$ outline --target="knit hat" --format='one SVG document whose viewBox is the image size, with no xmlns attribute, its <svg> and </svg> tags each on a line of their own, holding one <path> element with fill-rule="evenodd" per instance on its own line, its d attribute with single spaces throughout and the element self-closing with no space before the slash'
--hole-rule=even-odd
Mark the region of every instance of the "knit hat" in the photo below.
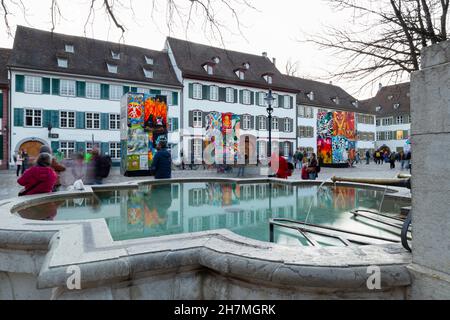
<svg viewBox="0 0 450 320">
<path fill-rule="evenodd" d="M 38 153 L 45 153 L 52 154 L 52 150 L 47 146 L 46 145 L 42 145 L 40 148 L 40 152 Z"/>
</svg>

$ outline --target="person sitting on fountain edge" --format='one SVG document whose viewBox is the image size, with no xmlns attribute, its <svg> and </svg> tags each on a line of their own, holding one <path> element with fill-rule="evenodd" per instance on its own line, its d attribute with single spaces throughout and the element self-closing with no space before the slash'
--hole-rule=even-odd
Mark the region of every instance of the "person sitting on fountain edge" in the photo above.
<svg viewBox="0 0 450 320">
<path fill-rule="evenodd" d="M 167 150 L 167 143 L 165 140 L 161 140 L 158 144 L 157 149 L 158 150 L 153 159 L 151 170 L 154 174 L 156 179 L 167 179 L 171 178 L 171 162 L 172 164 L 171 154 Z"/>
</svg>

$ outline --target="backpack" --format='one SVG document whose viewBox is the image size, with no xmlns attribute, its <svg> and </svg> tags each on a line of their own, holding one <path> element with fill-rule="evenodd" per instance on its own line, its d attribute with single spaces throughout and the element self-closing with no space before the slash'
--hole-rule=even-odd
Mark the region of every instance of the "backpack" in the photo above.
<svg viewBox="0 0 450 320">
<path fill-rule="evenodd" d="M 102 156 L 101 156 L 99 160 L 98 169 L 98 176 L 100 176 L 102 178 L 107 178 L 110 172 L 111 166 L 111 162 L 109 158 L 110 157 Z"/>
</svg>

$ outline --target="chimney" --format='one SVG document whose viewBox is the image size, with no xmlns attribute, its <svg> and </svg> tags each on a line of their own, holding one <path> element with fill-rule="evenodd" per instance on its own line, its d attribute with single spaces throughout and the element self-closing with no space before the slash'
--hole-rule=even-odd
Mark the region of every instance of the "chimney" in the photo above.
<svg viewBox="0 0 450 320">
<path fill-rule="evenodd" d="M 379 83 L 379 89 L 377 90 L 381 90 L 383 86 L 382 83 Z"/>
<path fill-rule="evenodd" d="M 275 66 L 276 66 L 276 58 L 274 58 L 276 57 L 272 58 L 272 61 Z"/>
<path fill-rule="evenodd" d="M 329 84 L 332 85 L 333 85 L 333 81 L 330 81 Z"/>
<path fill-rule="evenodd" d="M 268 57 L 268 56 L 267 52 L 262 52 L 262 56 L 266 58 Z"/>
</svg>

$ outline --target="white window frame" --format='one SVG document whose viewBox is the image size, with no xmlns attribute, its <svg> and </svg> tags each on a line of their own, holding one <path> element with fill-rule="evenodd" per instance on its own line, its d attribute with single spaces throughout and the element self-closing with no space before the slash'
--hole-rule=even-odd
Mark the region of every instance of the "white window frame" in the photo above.
<svg viewBox="0 0 450 320">
<path fill-rule="evenodd" d="M 169 133 L 173 132 L 173 118 L 168 118 L 167 125 L 167 129 Z"/>
<path fill-rule="evenodd" d="M 290 142 L 285 141 L 283 144 L 283 154 L 285 157 L 289 156 L 290 146 Z"/>
<path fill-rule="evenodd" d="M 279 118 L 277 117 L 272 117 L 272 131 L 279 131 Z"/>
<path fill-rule="evenodd" d="M 196 128 L 202 128 L 203 126 L 203 112 L 199 110 L 195 110 L 194 112 L 193 110 L 193 121 L 192 119 L 193 127 Z"/>
<path fill-rule="evenodd" d="M 121 53 L 119 52 L 114 52 L 112 49 L 111 51 L 111 55 L 112 59 L 116 60 L 120 60 L 121 57 Z"/>
<path fill-rule="evenodd" d="M 61 96 L 74 97 L 76 96 L 76 82 L 75 80 L 61 79 L 60 82 L 60 94 Z"/>
<path fill-rule="evenodd" d="M 259 158 L 267 158 L 267 141 L 262 140 L 259 140 L 258 142 L 257 140 L 259 152 Z"/>
<path fill-rule="evenodd" d="M 397 116 L 396 119 L 396 124 L 404 124 L 404 118 L 401 114 L 400 116 Z"/>
<path fill-rule="evenodd" d="M 118 72 L 118 66 L 116 65 L 111 64 L 107 63 L 107 68 L 109 73 L 117 74 Z"/>
<path fill-rule="evenodd" d="M 208 75 L 213 75 L 214 73 L 214 69 L 212 65 L 206 64 L 205 65 L 205 71 L 206 71 Z"/>
<path fill-rule="evenodd" d="M 85 115 L 85 128 L 91 130 L 100 130 L 101 128 L 101 114 L 97 112 L 86 112 Z M 98 119 L 96 119 L 96 117 L 98 114 Z M 98 128 L 97 129 L 96 124 L 98 124 Z M 91 125 L 87 125 L 90 123 L 91 123 Z"/>
<path fill-rule="evenodd" d="M 66 159 L 70 159 L 72 156 L 76 151 L 76 142 L 74 141 L 60 141 L 59 147 L 59 151 L 63 154 L 65 160 Z"/>
<path fill-rule="evenodd" d="M 112 160 L 117 160 L 121 159 L 121 146 L 120 142 L 110 142 L 109 145 L 109 154 Z"/>
<path fill-rule="evenodd" d="M 145 56 L 145 60 L 146 64 L 151 65 L 155 64 L 154 63 L 154 59 L 147 56 Z"/>
<path fill-rule="evenodd" d="M 291 108 L 290 103 L 290 96 L 286 96 L 282 97 L 284 98 L 284 107 L 285 109 L 289 109 Z"/>
<path fill-rule="evenodd" d="M 285 118 L 284 121 L 284 132 L 291 132 L 291 123 L 289 118 Z"/>
<path fill-rule="evenodd" d="M 148 94 L 150 93 L 150 89 L 146 88 L 139 87 L 136 89 L 136 93 Z"/>
<path fill-rule="evenodd" d="M 70 53 L 74 53 L 74 45 L 70 44 L 65 44 L 65 52 Z"/>
<path fill-rule="evenodd" d="M 110 113 L 108 119 L 109 117 L 109 130 L 120 130 L 120 114 L 118 113 Z"/>
<path fill-rule="evenodd" d="M 58 67 L 63 68 L 68 68 L 68 59 L 64 58 L 57 58 L 57 61 Z"/>
<path fill-rule="evenodd" d="M 86 98 L 95 99 L 100 99 L 101 97 L 101 85 L 100 83 L 90 82 L 86 82 Z"/>
<path fill-rule="evenodd" d="M 167 98 L 167 104 L 168 106 L 172 106 L 173 104 L 173 100 L 172 91 L 161 91 L 161 95 L 166 96 Z"/>
<path fill-rule="evenodd" d="M 90 152 L 95 148 L 99 150 L 100 150 L 100 144 L 99 142 L 95 142 L 93 143 L 92 141 L 88 141 L 87 143 L 86 141 L 86 152 L 88 153 Z"/>
<path fill-rule="evenodd" d="M 115 100 L 117 101 L 121 99 L 123 95 L 123 87 L 119 85 L 110 85 L 110 91 L 109 96 L 110 100 Z"/>
<path fill-rule="evenodd" d="M 279 107 L 278 106 L 278 94 L 274 94 L 272 95 L 274 99 L 272 103 L 272 107 L 275 108 Z"/>
<path fill-rule="evenodd" d="M 23 110 L 24 118 L 24 127 L 35 128 L 39 128 L 43 127 L 43 111 L 42 109 L 32 108 L 26 108 Z M 32 123 L 31 125 L 27 125 L 27 117 L 31 117 Z M 31 115 L 27 115 L 27 111 L 31 111 Z M 40 118 L 40 124 L 36 124 L 38 118 L 39 120 Z"/>
<path fill-rule="evenodd" d="M 25 85 L 24 92 L 26 93 L 37 94 L 41 94 L 42 92 L 42 77 L 32 76 L 25 75 Z"/>
<path fill-rule="evenodd" d="M 243 130 L 250 130 L 251 128 L 251 116 L 249 115 L 243 115 L 243 119 L 242 123 L 243 127 Z"/>
<path fill-rule="evenodd" d="M 267 130 L 267 118 L 263 116 L 259 116 L 258 118 L 259 126 L 258 125 L 259 129 L 260 130 Z"/>
<path fill-rule="evenodd" d="M 244 105 L 250 105 L 251 103 L 251 91 L 247 90 L 243 90 L 243 101 L 242 101 Z"/>
<path fill-rule="evenodd" d="M 153 79 L 154 77 L 154 71 L 152 70 L 148 70 L 150 69 L 143 68 L 144 76 L 149 79 Z"/>
<path fill-rule="evenodd" d="M 74 111 L 64 110 L 60 110 L 59 115 L 59 122 L 60 128 L 67 129 L 75 129 L 76 127 L 76 112 Z M 63 119 L 64 120 L 66 121 L 66 125 L 64 127 L 63 123 Z M 71 120 L 73 120 L 73 126 L 69 125 L 71 124 Z M 73 113 L 73 117 L 71 116 Z"/>
<path fill-rule="evenodd" d="M 234 103 L 234 89 L 232 88 L 226 88 L 226 102 L 229 103 Z"/>
<path fill-rule="evenodd" d="M 196 99 L 201 100 L 203 98 L 202 95 L 202 85 L 198 83 L 194 83 L 193 86 L 193 99 Z"/>
<path fill-rule="evenodd" d="M 203 140 L 201 139 L 193 139 L 193 147 L 194 159 L 198 159 L 202 158 L 203 152 Z"/>
<path fill-rule="evenodd" d="M 209 99 L 212 101 L 219 101 L 219 87 L 215 86 L 210 86 L 210 95 Z"/>
</svg>

